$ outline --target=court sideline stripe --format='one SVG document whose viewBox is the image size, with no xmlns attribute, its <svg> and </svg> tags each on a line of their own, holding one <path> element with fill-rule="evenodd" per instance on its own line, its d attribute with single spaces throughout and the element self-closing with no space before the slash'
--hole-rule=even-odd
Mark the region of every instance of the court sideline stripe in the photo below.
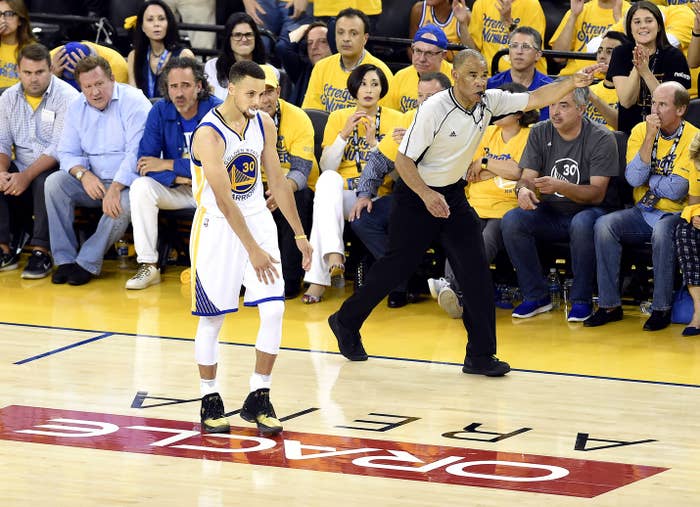
<svg viewBox="0 0 700 507">
<path fill-rule="evenodd" d="M 518 372 L 560 376 L 627 382 L 677 387 L 700 388 L 700 384 L 692 384 L 636 379 L 561 372 L 513 368 L 512 371 Z M 172 337 L 123 332 L 112 332 L 84 341 L 86 343 L 116 334 L 135 337 L 160 339 L 174 341 L 194 342 L 194 338 Z M 452 366 L 462 366 L 462 363 L 451 362 L 378 355 L 370 355 L 371 358 L 388 360 Z M 86 332 L 102 332 L 97 330 L 90 330 L 19 323 L 0 322 L 0 325 L 5 325 Z M 281 346 L 281 350 L 319 353 L 323 354 L 340 355 L 340 352 Z M 18 362 L 13 364 L 21 364 L 83 344 L 83 341 L 78 343 Z M 227 345 L 249 347 L 254 347 L 255 344 L 221 341 L 220 344 Z"/>
<path fill-rule="evenodd" d="M 55 354 L 93 342 L 99 340 L 112 336 L 116 333 L 105 333 L 98 336 L 87 339 L 71 344 L 37 355 L 12 363 L 16 365 L 21 365 L 30 362 Z"/>
</svg>

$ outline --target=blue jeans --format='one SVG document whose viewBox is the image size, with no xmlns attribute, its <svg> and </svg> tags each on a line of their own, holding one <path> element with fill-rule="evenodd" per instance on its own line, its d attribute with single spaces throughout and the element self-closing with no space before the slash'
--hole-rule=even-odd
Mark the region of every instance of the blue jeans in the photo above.
<svg viewBox="0 0 700 507">
<path fill-rule="evenodd" d="M 102 201 L 90 198 L 79 181 L 65 171 L 60 170 L 47 177 L 45 184 L 46 207 L 49 219 L 49 226 L 51 249 L 54 260 L 57 265 L 76 263 L 94 275 L 98 275 L 101 270 L 104 255 L 111 245 L 122 237 L 129 224 L 130 214 L 129 188 L 122 189 L 120 199 L 122 213 L 115 219 L 103 214 L 93 235 L 89 237 L 78 251 L 78 243 L 73 226 L 75 206 L 97 208 L 102 207 Z M 105 188 L 109 188 L 112 180 L 101 180 Z"/>
<path fill-rule="evenodd" d="M 667 310 L 671 308 L 674 276 L 675 257 L 674 244 L 674 230 L 680 219 L 678 214 L 664 215 L 652 228 L 646 223 L 640 209 L 636 207 L 614 212 L 603 217 L 595 224 L 595 247 L 598 269 L 599 306 L 606 308 L 613 308 L 621 305 L 619 285 L 620 263 L 623 244 L 643 245 L 651 239 L 654 284 L 652 310 Z"/>
<path fill-rule="evenodd" d="M 535 301 L 548 297 L 548 287 L 538 255 L 537 242 L 552 242 L 569 241 L 573 275 L 573 285 L 571 291 L 571 303 L 590 304 L 592 300 L 593 286 L 596 264 L 593 237 L 594 225 L 599 217 L 605 214 L 604 209 L 597 207 L 589 207 L 573 215 L 562 215 L 545 204 L 541 204 L 534 210 L 525 210 L 516 208 L 506 213 L 501 222 L 501 229 L 505 246 L 517 275 L 519 285 L 525 301 Z"/>
</svg>

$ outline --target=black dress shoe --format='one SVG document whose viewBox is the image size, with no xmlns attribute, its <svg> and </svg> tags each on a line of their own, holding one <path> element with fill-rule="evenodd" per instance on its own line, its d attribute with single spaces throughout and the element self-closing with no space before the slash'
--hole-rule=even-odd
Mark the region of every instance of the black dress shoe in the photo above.
<svg viewBox="0 0 700 507">
<path fill-rule="evenodd" d="M 468 357 L 465 360 L 462 370 L 464 373 L 471 374 L 478 374 L 493 377 L 502 376 L 509 372 L 511 368 L 507 362 L 501 361 L 493 355 L 487 358 L 475 361 Z"/>
<path fill-rule="evenodd" d="M 647 331 L 657 331 L 666 328 L 671 322 L 671 310 L 653 310 L 651 315 L 644 324 L 643 329 Z"/>
<path fill-rule="evenodd" d="M 67 278 L 67 282 L 71 285 L 76 286 L 87 284 L 91 280 L 93 276 L 90 272 L 86 270 L 76 263 L 74 268 Z"/>
<path fill-rule="evenodd" d="M 623 316 L 622 307 L 619 306 L 612 309 L 598 308 L 595 313 L 586 319 L 583 323 L 584 327 L 596 327 L 604 325 L 608 323 L 622 320 Z"/>
<path fill-rule="evenodd" d="M 407 293 L 403 291 L 393 291 L 389 293 L 387 301 L 387 306 L 390 308 L 399 308 L 407 305 L 408 303 Z"/>
<path fill-rule="evenodd" d="M 343 356 L 352 361 L 366 361 L 368 356 L 362 344 L 359 331 L 352 331 L 340 323 L 338 316 L 338 312 L 329 315 L 328 322 L 337 340 L 339 349 Z"/>
<path fill-rule="evenodd" d="M 683 336 L 695 336 L 700 335 L 700 328 L 691 326 L 685 327 L 682 333 Z"/>
<path fill-rule="evenodd" d="M 68 281 L 68 277 L 72 274 L 77 265 L 78 264 L 72 263 L 62 264 L 58 266 L 56 271 L 52 274 L 52 283 L 57 284 L 64 284 Z"/>
</svg>

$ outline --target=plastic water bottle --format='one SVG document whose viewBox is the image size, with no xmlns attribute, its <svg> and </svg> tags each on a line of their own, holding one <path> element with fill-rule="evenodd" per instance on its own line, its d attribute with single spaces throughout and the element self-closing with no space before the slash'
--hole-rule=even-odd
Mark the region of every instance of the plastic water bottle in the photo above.
<svg viewBox="0 0 700 507">
<path fill-rule="evenodd" d="M 553 309 L 557 309 L 561 307 L 562 288 L 556 268 L 551 268 L 549 274 L 547 278 L 547 282 L 552 305 Z"/>
<path fill-rule="evenodd" d="M 117 254 L 118 260 L 118 264 L 121 269 L 124 269 L 128 267 L 128 253 L 129 255 L 128 243 L 122 238 L 115 243 L 115 249 Z"/>
</svg>

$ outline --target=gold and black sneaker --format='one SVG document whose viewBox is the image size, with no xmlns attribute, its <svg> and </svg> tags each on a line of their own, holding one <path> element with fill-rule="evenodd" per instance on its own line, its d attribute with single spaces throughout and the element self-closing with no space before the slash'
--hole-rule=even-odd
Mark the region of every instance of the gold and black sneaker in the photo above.
<svg viewBox="0 0 700 507">
<path fill-rule="evenodd" d="M 230 430 L 230 425 L 225 415 L 223 401 L 218 393 L 211 393 L 202 397 L 202 402 L 200 411 L 201 423 L 201 431 L 204 433 L 228 433 Z"/>
<path fill-rule="evenodd" d="M 268 388 L 261 388 L 249 394 L 246 399 L 240 412 L 240 416 L 248 422 L 255 422 L 260 433 L 265 436 L 270 436 L 275 435 L 281 432 L 283 428 L 275 413 L 274 409 L 270 401 Z"/>
</svg>

